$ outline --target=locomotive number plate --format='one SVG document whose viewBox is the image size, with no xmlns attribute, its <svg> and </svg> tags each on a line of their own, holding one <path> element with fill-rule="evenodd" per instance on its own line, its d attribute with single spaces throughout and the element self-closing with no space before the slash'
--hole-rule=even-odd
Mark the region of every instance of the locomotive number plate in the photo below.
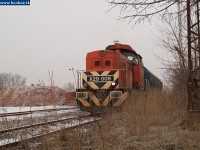
<svg viewBox="0 0 200 150">
<path fill-rule="evenodd" d="M 101 82 L 114 81 L 114 76 L 87 76 L 87 82 Z"/>
</svg>

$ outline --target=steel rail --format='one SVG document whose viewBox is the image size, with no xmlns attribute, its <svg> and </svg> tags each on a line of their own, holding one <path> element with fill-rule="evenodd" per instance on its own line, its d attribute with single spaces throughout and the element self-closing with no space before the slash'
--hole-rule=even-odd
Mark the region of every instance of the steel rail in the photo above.
<svg viewBox="0 0 200 150">
<path fill-rule="evenodd" d="M 52 109 L 48 109 L 36 110 L 30 111 L 32 110 L 28 111 L 17 112 L 5 113 L 0 113 L 0 117 L 16 116 L 24 115 L 36 113 L 41 112 L 48 112 L 57 111 L 66 110 L 77 109 L 79 108 L 74 107 L 76 108 L 59 108 L 55 109 L 57 108 Z"/>
<path fill-rule="evenodd" d="M 62 131 L 64 131 L 77 128 L 87 124 L 91 124 L 93 123 L 101 120 L 101 118 L 96 118 L 98 119 L 95 119 L 91 121 L 80 123 L 77 125 L 72 126 L 65 128 L 50 132 L 38 135 L 28 138 L 21 140 L 20 140 L 10 143 L 2 145 L 0 145 L 0 150 L 4 150 L 5 148 L 9 148 L 20 145 L 20 144 L 22 141 L 25 142 L 40 138 L 44 136 L 58 133 Z"/>
<path fill-rule="evenodd" d="M 0 134 L 6 133 L 18 130 L 30 128 L 38 126 L 42 126 L 55 123 L 69 120 L 76 119 L 80 119 L 82 117 L 86 117 L 91 116 L 90 113 L 89 115 L 85 115 L 76 117 L 70 117 L 62 119 L 50 121 L 40 123 L 29 125 L 19 127 L 6 129 L 4 130 L 0 130 Z"/>
</svg>

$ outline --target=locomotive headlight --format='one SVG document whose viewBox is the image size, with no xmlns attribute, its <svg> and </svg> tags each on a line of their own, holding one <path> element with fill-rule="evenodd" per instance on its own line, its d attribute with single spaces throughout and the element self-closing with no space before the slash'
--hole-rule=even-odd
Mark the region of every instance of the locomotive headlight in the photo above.
<svg viewBox="0 0 200 150">
<path fill-rule="evenodd" d="M 89 85 L 87 83 L 83 83 L 83 86 L 86 87 Z"/>
<path fill-rule="evenodd" d="M 105 52 L 104 51 L 100 51 L 99 55 L 102 57 L 106 56 L 105 55 Z"/>
<path fill-rule="evenodd" d="M 114 86 L 117 84 L 114 82 L 112 82 L 111 85 Z"/>
</svg>

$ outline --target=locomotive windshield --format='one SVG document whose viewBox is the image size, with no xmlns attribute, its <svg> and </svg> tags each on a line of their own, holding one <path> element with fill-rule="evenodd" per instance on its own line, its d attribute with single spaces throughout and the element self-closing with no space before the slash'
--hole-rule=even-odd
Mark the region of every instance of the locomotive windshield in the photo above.
<svg viewBox="0 0 200 150">
<path fill-rule="evenodd" d="M 131 59 L 131 61 L 134 65 L 138 65 L 138 60 L 136 56 L 137 55 L 135 55 L 131 53 L 123 52 L 122 54 L 128 58 L 130 61 Z"/>
</svg>

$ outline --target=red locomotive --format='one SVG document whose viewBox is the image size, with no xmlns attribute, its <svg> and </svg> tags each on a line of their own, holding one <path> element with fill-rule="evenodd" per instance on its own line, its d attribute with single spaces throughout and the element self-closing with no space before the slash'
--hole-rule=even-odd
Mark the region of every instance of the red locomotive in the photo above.
<svg viewBox="0 0 200 150">
<path fill-rule="evenodd" d="M 94 109 L 99 108 L 110 106 L 117 107 L 121 105 L 128 97 L 128 92 L 132 90 L 132 89 L 145 90 L 148 88 L 157 88 L 162 89 L 162 82 L 147 69 L 143 66 L 142 57 L 138 54 L 128 45 L 118 43 L 114 43 L 116 44 L 107 46 L 105 50 L 99 50 L 93 51 L 88 53 L 86 57 L 86 71 L 78 71 L 78 87 L 76 91 L 76 95 L 77 103 L 81 110 L 93 111 Z"/>
</svg>

